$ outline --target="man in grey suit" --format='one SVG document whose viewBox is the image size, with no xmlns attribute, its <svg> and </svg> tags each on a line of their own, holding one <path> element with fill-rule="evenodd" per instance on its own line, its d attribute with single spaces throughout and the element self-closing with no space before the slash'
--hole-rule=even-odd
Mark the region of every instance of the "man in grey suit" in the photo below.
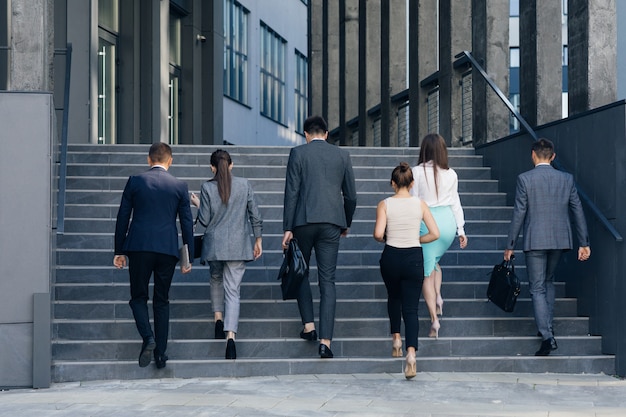
<svg viewBox="0 0 626 417">
<path fill-rule="evenodd" d="M 319 355 L 323 358 L 333 358 L 330 346 L 333 335 L 336 301 L 335 278 L 340 236 L 347 236 L 356 206 L 356 186 L 350 158 L 348 152 L 327 142 L 328 131 L 326 121 L 321 116 L 312 116 L 306 119 L 303 126 L 307 143 L 291 149 L 287 167 L 284 201 L 283 224 L 284 233 L 282 247 L 286 249 L 290 240 L 295 237 L 308 264 L 310 260 L 312 250 L 315 249 L 320 291 L 320 307 L 319 318 L 320 336 Z M 297 300 L 304 329 L 300 333 L 301 338 L 312 341 L 318 340 L 315 328 L 312 295 L 309 281 L 305 280 L 302 285 Z"/>
<path fill-rule="evenodd" d="M 513 254 L 516 240 L 523 225 L 523 249 L 525 254 L 527 270 L 536 324 L 542 339 L 541 347 L 534 355 L 545 356 L 557 348 L 552 325 L 555 299 L 554 280 L 554 273 L 563 252 L 572 249 L 573 243 L 569 212 L 572 212 L 579 246 L 578 253 L 578 261 L 588 260 L 590 255 L 589 239 L 585 217 L 572 175 L 555 169 L 550 164 L 556 156 L 552 142 L 543 138 L 533 144 L 531 155 L 535 168 L 518 176 L 514 210 L 503 258 L 508 261 Z"/>
</svg>

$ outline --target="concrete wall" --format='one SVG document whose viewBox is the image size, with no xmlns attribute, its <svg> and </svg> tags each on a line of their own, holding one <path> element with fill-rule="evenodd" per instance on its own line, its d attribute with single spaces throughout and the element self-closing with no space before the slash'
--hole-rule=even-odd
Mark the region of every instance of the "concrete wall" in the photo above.
<svg viewBox="0 0 626 417">
<path fill-rule="evenodd" d="M 555 143 L 557 158 L 566 171 L 573 174 L 578 184 L 621 235 L 626 237 L 626 201 L 623 197 L 626 193 L 626 167 L 623 162 L 626 158 L 626 103 L 621 101 L 536 128 L 539 137 L 546 137 Z M 607 231 L 593 214 L 589 206 L 584 205 L 590 235 L 592 255 L 588 262 L 581 263 L 576 260 L 576 251 L 570 251 L 565 255 L 557 272 L 557 280 L 567 282 L 567 295 L 577 297 L 579 316 L 590 316 L 590 334 L 603 336 L 603 353 L 616 354 L 616 372 L 620 375 L 626 375 L 626 323 L 623 319 L 626 315 L 626 304 L 622 301 L 626 290 L 626 282 L 623 278 L 626 258 L 626 245 L 618 241 Z M 513 204 L 517 174 L 533 168 L 530 159 L 531 136 L 527 134 L 518 134 L 476 148 L 477 153 L 484 156 L 486 165 L 492 167 L 494 177 L 499 178 L 501 191 L 507 192 L 507 204 Z"/>
<path fill-rule="evenodd" d="M 53 131 L 54 109 L 51 93 L 19 93 L 5 92 L 0 94 L 0 141 L 4 149 L 0 153 L 0 186 L 3 196 L 0 200 L 0 228 L 2 235 L 0 242 L 0 353 L 0 387 L 13 386 L 33 386 L 33 375 L 42 369 L 36 369 L 39 362 L 33 354 L 35 320 L 33 295 L 50 293 L 51 256 L 51 148 Z M 49 381 L 51 363 L 43 364 Z M 48 357 L 50 353 L 50 341 L 48 333 L 47 347 Z M 48 295 L 46 308 L 50 308 Z"/>
</svg>

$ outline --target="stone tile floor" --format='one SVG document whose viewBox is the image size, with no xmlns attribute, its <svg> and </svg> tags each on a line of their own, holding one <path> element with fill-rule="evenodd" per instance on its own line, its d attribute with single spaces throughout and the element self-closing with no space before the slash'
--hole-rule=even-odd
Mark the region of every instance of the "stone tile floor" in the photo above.
<svg viewBox="0 0 626 417">
<path fill-rule="evenodd" d="M 469 373 L 423 373 L 408 381 L 400 374 L 298 375 L 269 377 L 168 379 L 136 380 L 124 381 L 116 380 L 54 384 L 48 389 L 13 389 L 0 392 L 0 417 L 59 416 L 93 417 L 194 416 L 400 416 L 431 417 L 458 416 L 579 417 L 585 416 L 620 417 L 626 416 L 626 381 L 608 375 L 566 374 Z"/>
</svg>

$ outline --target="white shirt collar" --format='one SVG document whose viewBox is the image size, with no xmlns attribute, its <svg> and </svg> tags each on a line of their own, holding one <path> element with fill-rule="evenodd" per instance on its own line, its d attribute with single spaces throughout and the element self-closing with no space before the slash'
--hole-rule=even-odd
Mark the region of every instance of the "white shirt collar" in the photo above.
<svg viewBox="0 0 626 417">
<path fill-rule="evenodd" d="M 165 171 L 169 170 L 163 165 L 157 164 L 155 164 L 150 167 L 152 168 L 158 167 L 164 169 Z"/>
</svg>

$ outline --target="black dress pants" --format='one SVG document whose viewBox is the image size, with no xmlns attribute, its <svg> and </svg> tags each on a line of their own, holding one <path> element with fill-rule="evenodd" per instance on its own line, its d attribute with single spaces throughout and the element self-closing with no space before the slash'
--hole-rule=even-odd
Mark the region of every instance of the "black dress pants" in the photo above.
<svg viewBox="0 0 626 417">
<path fill-rule="evenodd" d="M 166 354 L 169 325 L 169 291 L 178 259 L 174 256 L 152 252 L 130 252 L 128 256 L 129 260 L 129 267 L 131 298 L 129 304 L 131 308 L 139 334 L 144 341 L 149 337 L 154 337 L 156 342 L 155 356 Z M 153 305 L 154 327 L 154 334 L 150 325 L 147 303 L 149 296 L 149 284 L 152 274 L 154 278 Z"/>
</svg>

